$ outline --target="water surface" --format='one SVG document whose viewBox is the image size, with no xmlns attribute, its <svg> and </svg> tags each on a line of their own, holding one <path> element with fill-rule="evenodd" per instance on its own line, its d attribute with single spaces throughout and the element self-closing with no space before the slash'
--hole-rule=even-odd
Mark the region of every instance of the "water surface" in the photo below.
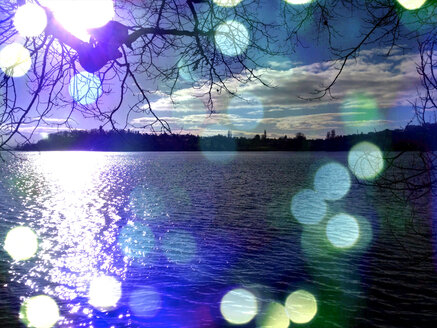
<svg viewBox="0 0 437 328">
<path fill-rule="evenodd" d="M 39 243 L 36 255 L 25 261 L 14 261 L 2 250 L 0 320 L 13 326 L 21 304 L 29 297 L 42 294 L 51 296 L 59 305 L 61 316 L 58 327 L 220 327 L 233 326 L 223 318 L 220 308 L 222 297 L 233 288 L 245 288 L 257 298 L 257 316 L 243 327 L 260 327 L 270 302 L 284 304 L 288 295 L 297 290 L 307 290 L 317 299 L 317 314 L 306 327 L 424 327 L 437 322 L 437 273 L 433 254 L 431 232 L 432 211 L 424 206 L 420 214 L 409 204 L 396 199 L 391 192 L 363 186 L 351 175 L 351 187 L 342 198 L 327 201 L 326 213 L 317 224 L 303 225 L 291 214 L 293 196 L 305 189 L 313 189 L 316 170 L 328 163 L 335 162 L 347 166 L 347 153 L 274 152 L 210 153 L 193 152 L 141 153 L 47 152 L 43 153 L 24 153 L 8 157 L 0 166 L 0 237 L 3 242 L 9 230 L 20 225 L 30 227 L 37 235 Z M 359 238 L 348 248 L 334 247 L 327 238 L 326 227 L 329 219 L 342 212 L 355 218 L 359 227 Z M 94 278 L 102 276 L 112 277 L 121 285 L 121 296 L 114 308 L 97 308 L 90 299 L 90 285 Z M 420 232 L 412 222 L 412 216 L 420 216 Z M 317 214 L 318 207 L 308 203 L 308 211 Z M 329 189 L 334 181 L 320 184 Z"/>
</svg>

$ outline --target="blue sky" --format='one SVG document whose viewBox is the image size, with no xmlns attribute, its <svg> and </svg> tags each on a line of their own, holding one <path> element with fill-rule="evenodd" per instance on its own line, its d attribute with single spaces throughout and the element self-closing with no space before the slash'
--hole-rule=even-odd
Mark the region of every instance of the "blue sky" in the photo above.
<svg viewBox="0 0 437 328">
<path fill-rule="evenodd" d="M 416 71 L 417 55 L 413 52 L 403 52 L 396 48 L 386 57 L 387 49 L 368 47 L 362 50 L 356 58 L 349 61 L 339 79 L 332 89 L 332 95 L 317 99 L 315 92 L 331 82 L 340 63 L 333 61 L 328 47 L 327 36 L 322 33 L 315 38 L 315 29 L 311 18 L 303 28 L 300 40 L 302 45 L 282 56 L 265 56 L 261 58 L 264 67 L 254 68 L 256 73 L 269 87 L 255 81 L 240 85 L 236 79 L 227 81 L 229 87 L 238 97 L 232 97 L 225 93 L 214 93 L 215 113 L 211 115 L 205 105 L 205 87 L 194 88 L 187 82 L 181 82 L 170 100 L 168 93 L 169 88 L 159 80 L 151 81 L 144 75 L 144 83 L 148 83 L 157 90 L 151 97 L 152 107 L 161 119 L 167 121 L 174 132 L 204 135 L 225 134 L 231 129 L 234 136 L 253 136 L 266 130 L 270 137 L 293 136 L 299 131 L 311 138 L 325 137 L 327 132 L 333 129 L 339 134 L 346 134 L 404 127 L 413 117 L 411 102 L 417 98 L 418 78 Z M 99 128 L 101 122 L 92 118 L 84 118 L 81 113 L 72 113 L 70 127 L 52 125 L 64 121 L 69 112 L 65 107 L 46 119 L 47 125 L 37 128 L 34 139 L 38 139 L 44 134 L 70 128 L 81 129 Z M 335 46 L 346 48 L 355 44 L 362 29 L 361 17 L 359 13 L 355 15 L 349 14 L 336 21 L 337 37 L 332 40 Z M 259 20 L 274 22 L 280 15 L 284 0 L 264 1 L 258 11 Z M 149 115 L 137 114 L 127 118 L 131 125 L 139 127 L 155 120 Z M 118 95 L 103 95 L 99 101 L 103 104 L 116 102 Z M 119 122 L 126 121 L 127 108 L 116 115 Z M 20 130 L 25 133 L 34 129 L 31 123 Z M 23 80 L 18 82 L 24 96 L 26 87 Z M 135 95 L 127 94 L 127 102 L 136 100 Z M 284 31 L 278 30 L 278 35 L 285 39 Z"/>
<path fill-rule="evenodd" d="M 413 116 L 412 107 L 409 101 L 414 100 L 417 96 L 418 79 L 415 69 L 417 57 L 413 54 L 392 53 L 391 57 L 384 57 L 384 48 L 361 51 L 359 58 L 348 63 L 340 78 L 333 88 L 332 97 L 327 96 L 321 99 L 315 99 L 314 91 L 329 83 L 336 71 L 334 62 L 318 62 L 307 64 L 282 58 L 272 58 L 269 67 L 260 69 L 256 72 L 271 86 L 267 87 L 258 82 L 241 85 L 235 82 L 230 82 L 234 89 L 244 99 L 237 101 L 236 109 L 232 110 L 235 102 L 230 96 L 222 94 L 214 95 L 217 105 L 216 114 L 210 116 L 204 105 L 202 95 L 205 90 L 188 88 L 178 90 L 173 97 L 174 105 L 165 94 L 151 104 L 157 113 L 172 125 L 174 129 L 197 134 L 223 133 L 229 129 L 236 135 L 253 135 L 267 130 L 268 134 L 275 137 L 303 132 L 310 137 L 323 137 L 330 129 L 336 129 L 338 135 L 378 130 L 400 128 L 406 125 Z M 150 121 L 149 116 L 134 118 L 131 123 L 140 125 Z"/>
</svg>

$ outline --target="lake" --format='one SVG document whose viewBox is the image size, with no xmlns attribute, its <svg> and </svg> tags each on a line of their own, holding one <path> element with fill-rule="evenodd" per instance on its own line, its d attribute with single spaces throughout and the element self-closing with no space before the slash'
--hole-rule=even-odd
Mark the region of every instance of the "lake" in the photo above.
<svg viewBox="0 0 437 328">
<path fill-rule="evenodd" d="M 18 326 L 17 316 L 21 309 L 22 321 L 30 325 L 51 326 L 50 316 L 54 314 L 56 325 L 60 327 L 293 327 L 427 327 L 437 324 L 437 268 L 434 248 L 436 231 L 432 231 L 433 201 L 428 195 L 421 208 L 396 198 L 390 191 L 362 185 L 348 168 L 348 153 L 302 152 L 156 152 L 132 153 L 65 152 L 7 154 L 4 162 L 0 162 L 0 236 L 2 243 L 0 274 L 0 321 L 4 327 Z"/>
</svg>

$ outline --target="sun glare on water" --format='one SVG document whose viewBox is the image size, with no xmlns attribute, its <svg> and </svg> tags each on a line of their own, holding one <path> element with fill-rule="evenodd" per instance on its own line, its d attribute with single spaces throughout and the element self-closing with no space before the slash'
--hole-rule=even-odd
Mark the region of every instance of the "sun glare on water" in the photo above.
<svg viewBox="0 0 437 328">
<path fill-rule="evenodd" d="M 88 42 L 90 37 L 87 29 L 97 28 L 102 26 L 112 19 L 115 13 L 114 10 L 114 5 L 112 0 L 66 0 L 62 1 L 56 0 L 42 0 L 41 4 L 52 10 L 57 21 L 66 29 L 71 33 L 82 40 Z"/>
</svg>

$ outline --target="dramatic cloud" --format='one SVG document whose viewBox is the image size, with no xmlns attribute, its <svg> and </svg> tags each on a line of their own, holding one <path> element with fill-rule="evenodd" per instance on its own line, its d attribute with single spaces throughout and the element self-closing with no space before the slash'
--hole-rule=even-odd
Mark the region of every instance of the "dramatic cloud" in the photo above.
<svg viewBox="0 0 437 328">
<path fill-rule="evenodd" d="M 331 82 L 337 71 L 339 63 L 327 62 L 291 67 L 291 61 L 277 62 L 270 62 L 270 68 L 257 69 L 256 74 L 272 87 L 267 87 L 257 81 L 244 85 L 238 85 L 235 81 L 230 87 L 245 99 L 250 94 L 256 101 L 239 102 L 230 115 L 228 106 L 233 103 L 227 94 L 212 93 L 216 114 L 210 115 L 205 105 L 206 101 L 205 95 L 207 90 L 203 88 L 197 89 L 187 88 L 176 91 L 171 99 L 163 94 L 151 107 L 173 126 L 188 132 L 198 131 L 209 124 L 220 124 L 233 131 L 235 135 L 242 134 L 249 135 L 262 132 L 265 128 L 273 135 L 280 135 L 302 131 L 311 136 L 324 136 L 327 130 L 335 128 L 344 133 L 404 126 L 411 117 L 411 102 L 417 95 L 418 79 L 415 67 L 416 56 L 409 54 L 394 53 L 389 57 L 384 56 L 383 50 L 362 51 L 359 57 L 348 62 L 329 95 L 317 100 L 318 92 Z M 256 109 L 250 106 L 255 103 L 262 104 L 264 113 L 262 119 L 253 130 L 244 129 L 247 124 L 260 119 L 252 117 Z M 149 122 L 150 118 L 135 118 L 131 123 L 137 125 Z"/>
</svg>

